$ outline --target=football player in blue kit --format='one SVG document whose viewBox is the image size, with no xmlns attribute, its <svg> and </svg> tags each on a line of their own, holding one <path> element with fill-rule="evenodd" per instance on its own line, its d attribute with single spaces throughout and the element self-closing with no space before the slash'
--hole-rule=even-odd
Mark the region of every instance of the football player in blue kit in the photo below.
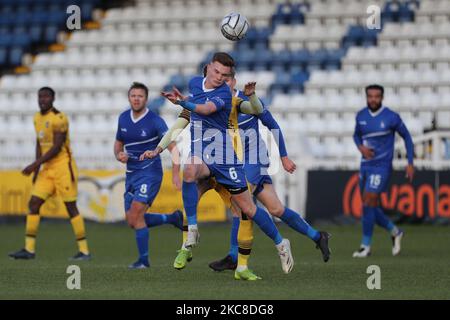
<svg viewBox="0 0 450 320">
<path fill-rule="evenodd" d="M 392 241 L 392 255 L 396 256 L 400 253 L 403 231 L 396 227 L 385 215 L 380 203 L 380 193 L 386 191 L 392 170 L 392 163 L 394 151 L 395 133 L 398 132 L 403 139 L 406 147 L 408 163 L 406 170 L 406 177 L 412 182 L 414 174 L 413 158 L 414 154 L 413 142 L 409 132 L 398 113 L 383 105 L 384 88 L 379 85 L 368 85 L 366 89 L 367 106 L 357 113 L 355 130 L 353 137 L 355 143 L 362 155 L 361 161 L 359 182 L 363 203 L 363 213 L 362 217 L 363 235 L 360 249 L 352 254 L 354 258 L 363 258 L 371 255 L 371 245 L 373 230 L 376 223 L 391 233 Z"/>
<path fill-rule="evenodd" d="M 176 92 L 162 93 L 171 102 L 191 111 L 191 154 L 184 167 L 182 194 L 188 222 L 188 232 L 185 247 L 193 247 L 199 242 L 199 234 L 197 224 L 197 213 L 198 197 L 197 182 L 202 179 L 213 176 L 215 180 L 230 192 L 232 200 L 243 213 L 254 221 L 274 242 L 280 257 L 283 271 L 287 274 L 292 270 L 294 263 L 288 239 L 283 239 L 268 213 L 254 204 L 248 189 L 242 161 L 236 155 L 228 130 L 233 128 L 231 116 L 232 106 L 232 95 L 230 89 L 225 81 L 230 75 L 234 67 L 234 59 L 226 53 L 218 52 L 213 57 L 207 68 L 206 77 L 194 77 L 189 83 L 189 101 L 184 101 Z M 240 266 L 235 270 L 238 274 L 246 270 L 238 270 Z"/>
<path fill-rule="evenodd" d="M 330 250 L 328 246 L 329 233 L 322 231 L 317 231 L 312 227 L 295 211 L 283 205 L 277 194 L 268 171 L 270 165 L 268 151 L 259 131 L 259 121 L 271 131 L 279 148 L 280 158 L 284 169 L 291 174 L 295 171 L 296 167 L 295 163 L 288 157 L 283 135 L 281 129 L 269 110 L 264 107 L 263 112 L 257 115 L 239 113 L 238 120 L 238 125 L 243 146 L 244 162 L 244 168 L 247 181 L 249 182 L 252 194 L 265 206 L 271 215 L 279 218 L 293 229 L 298 232 L 310 238 L 321 251 L 325 262 L 329 261 L 330 255 Z M 230 248 L 229 252 L 225 258 L 210 263 L 209 265 L 214 271 L 233 270 L 236 268 L 238 259 L 237 250 L 241 251 L 237 244 L 238 244 L 239 217 L 233 215 Z M 243 92 L 235 89 L 236 83 L 236 79 L 233 71 L 227 82 L 234 95 L 245 101 L 249 99 Z"/>
<path fill-rule="evenodd" d="M 140 160 L 141 155 L 145 150 L 155 148 L 168 129 L 163 119 L 146 107 L 148 96 L 148 88 L 143 84 L 134 82 L 128 92 L 130 107 L 119 116 L 114 152 L 117 160 L 126 164 L 126 176 L 124 200 L 126 219 L 130 227 L 135 230 L 136 239 L 139 255 L 139 259 L 128 267 L 132 269 L 143 269 L 149 267 L 149 232 L 148 227 L 166 223 L 173 224 L 182 230 L 183 217 L 182 212 L 178 210 L 171 214 L 146 214 L 147 210 L 151 205 L 159 191 L 162 182 L 163 172 L 160 156 L 151 159 Z M 175 159 L 173 165 L 173 184 L 180 189 L 181 183 L 179 176 L 180 165 Z M 174 142 L 168 148 L 173 155 L 178 155 L 178 151 Z"/>
</svg>

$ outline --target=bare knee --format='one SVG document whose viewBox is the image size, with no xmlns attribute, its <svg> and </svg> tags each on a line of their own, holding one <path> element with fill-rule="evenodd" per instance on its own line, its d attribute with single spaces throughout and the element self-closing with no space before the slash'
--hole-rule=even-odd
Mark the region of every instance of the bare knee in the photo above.
<svg viewBox="0 0 450 320">
<path fill-rule="evenodd" d="M 131 212 L 130 211 L 127 215 L 127 222 L 130 228 L 131 227 L 132 229 L 136 229 L 137 225 L 137 215 Z"/>
<path fill-rule="evenodd" d="M 196 180 L 196 170 L 192 167 L 188 166 L 190 167 L 185 168 L 185 169 L 183 172 L 183 181 L 189 183 L 195 182 Z"/>
<path fill-rule="evenodd" d="M 278 203 L 274 205 L 267 208 L 270 214 L 277 217 L 281 217 L 283 214 L 285 210 L 285 207 L 280 203 Z"/>
<path fill-rule="evenodd" d="M 255 215 L 256 211 L 256 207 L 254 203 L 252 202 L 248 203 L 242 204 L 240 206 L 241 212 L 249 217 L 253 217 Z"/>
</svg>

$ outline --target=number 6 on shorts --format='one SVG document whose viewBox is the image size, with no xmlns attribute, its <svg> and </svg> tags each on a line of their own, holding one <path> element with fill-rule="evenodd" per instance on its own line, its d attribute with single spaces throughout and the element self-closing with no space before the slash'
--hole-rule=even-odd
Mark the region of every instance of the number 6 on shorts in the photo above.
<svg viewBox="0 0 450 320">
<path fill-rule="evenodd" d="M 238 177 L 237 173 L 234 167 L 231 167 L 229 170 L 229 174 L 231 179 L 234 180 L 236 180 Z"/>
</svg>

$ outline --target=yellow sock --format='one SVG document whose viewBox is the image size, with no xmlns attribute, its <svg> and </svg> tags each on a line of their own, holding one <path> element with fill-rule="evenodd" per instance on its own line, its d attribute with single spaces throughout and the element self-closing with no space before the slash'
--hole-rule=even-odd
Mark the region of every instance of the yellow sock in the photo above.
<svg viewBox="0 0 450 320">
<path fill-rule="evenodd" d="M 40 216 L 37 214 L 28 214 L 26 220 L 26 227 L 25 248 L 28 252 L 35 253 L 35 246 L 36 238 L 40 221 Z"/>
<path fill-rule="evenodd" d="M 253 240 L 253 222 L 246 217 L 243 213 L 240 222 L 238 233 L 238 267 L 248 267 L 248 263 L 251 251 Z"/>
<path fill-rule="evenodd" d="M 80 253 L 81 252 L 84 254 L 89 254 L 89 252 L 86 238 L 86 234 L 85 230 L 84 221 L 81 215 L 78 215 L 70 220 L 76 237 Z"/>
<path fill-rule="evenodd" d="M 182 236 L 183 246 L 184 248 L 184 243 L 185 243 L 187 239 L 188 229 L 187 217 L 185 212 L 183 209 L 183 227 Z"/>
</svg>

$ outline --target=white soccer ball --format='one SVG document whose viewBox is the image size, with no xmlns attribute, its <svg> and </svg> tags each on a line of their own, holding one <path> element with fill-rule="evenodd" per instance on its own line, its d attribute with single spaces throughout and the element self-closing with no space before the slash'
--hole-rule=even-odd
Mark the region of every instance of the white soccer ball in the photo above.
<svg viewBox="0 0 450 320">
<path fill-rule="evenodd" d="M 228 40 L 235 41 L 240 40 L 244 37 L 248 30 L 249 26 L 248 19 L 243 15 L 235 12 L 229 14 L 222 19 L 221 26 L 221 31 L 225 38 L 230 39 Z"/>
</svg>

